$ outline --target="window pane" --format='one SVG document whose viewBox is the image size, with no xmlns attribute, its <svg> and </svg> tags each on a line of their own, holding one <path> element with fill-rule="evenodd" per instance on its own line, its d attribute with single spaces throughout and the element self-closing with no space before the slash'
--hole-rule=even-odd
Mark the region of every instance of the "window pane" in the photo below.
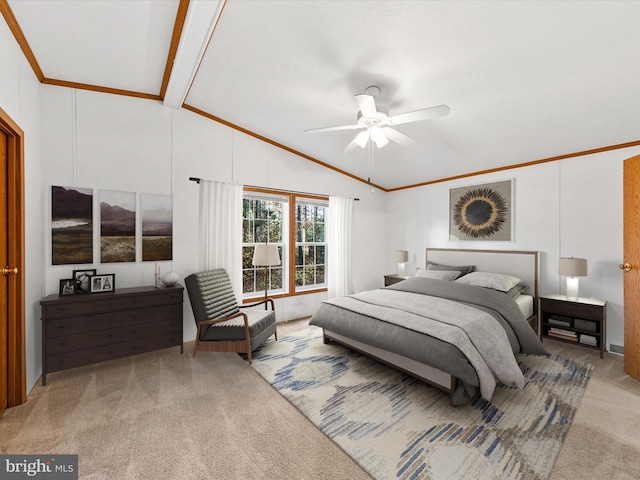
<svg viewBox="0 0 640 480">
<path fill-rule="evenodd" d="M 256 219 L 266 219 L 268 216 L 268 206 L 266 201 L 260 200 L 254 200 L 254 214 Z"/>
<path fill-rule="evenodd" d="M 283 271 L 281 267 L 273 267 L 269 270 L 271 270 L 271 282 L 270 289 L 274 290 L 283 288 L 283 282 L 282 273 Z"/>
<path fill-rule="evenodd" d="M 303 254 L 303 247 L 299 246 L 298 245 L 295 249 L 295 265 L 298 266 L 302 264 Z"/>
<path fill-rule="evenodd" d="M 319 266 L 321 264 L 324 265 L 325 263 L 325 246 L 316 246 L 316 262 Z"/>
<path fill-rule="evenodd" d="M 254 270 L 247 270 L 243 271 L 243 293 L 255 292 L 254 291 Z"/>
<path fill-rule="evenodd" d="M 325 282 L 325 267 L 322 265 L 318 265 L 316 268 L 316 283 L 319 284 L 324 284 Z"/>
<path fill-rule="evenodd" d="M 254 247 L 247 247 L 243 246 L 242 251 L 242 268 L 245 269 L 252 269 L 253 267 L 252 263 L 254 250 Z"/>
<path fill-rule="evenodd" d="M 254 243 L 263 243 L 267 241 L 267 228 L 266 230 L 267 225 L 265 220 L 256 220 L 254 224 Z"/>
<path fill-rule="evenodd" d="M 322 222 L 317 222 L 314 227 L 315 237 L 315 241 L 318 242 L 324 242 L 324 223 Z"/>
<path fill-rule="evenodd" d="M 280 220 L 274 221 L 269 222 L 269 235 L 268 240 L 272 243 L 278 243 L 282 242 L 282 224 Z"/>
<path fill-rule="evenodd" d="M 252 224 L 251 220 L 247 219 L 243 219 L 243 243 L 253 243 L 253 231 Z"/>
<path fill-rule="evenodd" d="M 315 268 L 312 266 L 308 267 L 305 267 L 304 284 L 307 285 L 311 285 L 315 284 Z"/>
<path fill-rule="evenodd" d="M 265 271 L 264 267 L 258 267 L 255 271 L 256 285 L 255 287 L 256 291 L 260 291 L 264 292 L 265 286 Z"/>
<path fill-rule="evenodd" d="M 308 246 L 304 248 L 305 254 L 305 265 L 311 265 L 315 264 L 315 248 L 312 246 Z"/>
<path fill-rule="evenodd" d="M 304 271 L 303 267 L 296 267 L 295 270 L 295 285 L 298 286 L 303 286 L 304 278 Z"/>
</svg>

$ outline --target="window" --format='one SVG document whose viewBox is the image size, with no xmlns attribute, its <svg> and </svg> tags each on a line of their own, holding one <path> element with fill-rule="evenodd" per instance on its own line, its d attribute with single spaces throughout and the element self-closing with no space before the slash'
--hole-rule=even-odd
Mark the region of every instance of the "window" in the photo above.
<svg viewBox="0 0 640 480">
<path fill-rule="evenodd" d="M 247 298 L 263 295 L 267 284 L 269 295 L 291 295 L 326 288 L 325 274 L 326 266 L 325 219 L 328 202 L 326 198 L 290 193 L 283 193 L 246 187 L 243 203 L 243 295 Z M 280 266 L 266 268 L 252 266 L 253 253 L 256 244 L 265 242 L 277 244 L 281 260 Z"/>
<path fill-rule="evenodd" d="M 325 280 L 325 254 L 326 250 L 325 237 L 325 204 L 320 204 L 303 199 L 297 199 L 295 207 L 295 286 L 297 291 L 326 285 Z"/>
</svg>

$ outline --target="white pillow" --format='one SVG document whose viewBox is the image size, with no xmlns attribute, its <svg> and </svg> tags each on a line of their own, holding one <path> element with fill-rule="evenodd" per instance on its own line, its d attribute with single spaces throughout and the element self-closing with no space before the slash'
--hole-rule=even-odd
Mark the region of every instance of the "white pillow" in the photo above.
<svg viewBox="0 0 640 480">
<path fill-rule="evenodd" d="M 447 271 L 427 270 L 418 268 L 415 275 L 416 277 L 437 279 L 447 281 L 451 281 L 457 278 L 461 273 L 460 271 Z"/>
<path fill-rule="evenodd" d="M 521 279 L 509 275 L 485 272 L 472 272 L 456 280 L 459 283 L 473 285 L 497 290 L 507 292 L 521 281 Z"/>
</svg>

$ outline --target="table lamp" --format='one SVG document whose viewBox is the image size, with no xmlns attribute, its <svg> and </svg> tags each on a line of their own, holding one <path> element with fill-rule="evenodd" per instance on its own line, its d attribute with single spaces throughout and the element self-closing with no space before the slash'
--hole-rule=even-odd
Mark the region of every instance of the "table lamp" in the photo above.
<svg viewBox="0 0 640 480">
<path fill-rule="evenodd" d="M 398 262 L 398 275 L 403 276 L 405 272 L 405 263 L 408 262 L 408 251 L 404 250 L 396 250 L 394 253 L 394 259 L 397 264 Z"/>
<path fill-rule="evenodd" d="M 558 265 L 558 274 L 566 276 L 566 295 L 568 299 L 575 300 L 579 298 L 579 276 L 587 276 L 587 260 L 583 258 L 565 257 L 560 257 Z"/>
</svg>

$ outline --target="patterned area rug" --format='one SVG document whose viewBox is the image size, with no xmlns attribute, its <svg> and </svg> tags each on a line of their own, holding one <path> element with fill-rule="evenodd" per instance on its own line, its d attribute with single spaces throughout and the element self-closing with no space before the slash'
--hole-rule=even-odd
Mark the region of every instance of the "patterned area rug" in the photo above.
<svg viewBox="0 0 640 480">
<path fill-rule="evenodd" d="M 323 344 L 321 328 L 312 327 L 286 337 L 265 343 L 253 358 L 253 368 L 375 479 L 547 479 L 571 422 L 582 398 L 593 367 L 555 356 L 518 355 L 518 361 L 525 376 L 525 388 L 521 390 L 498 385 L 491 403 L 480 399 L 464 407 L 450 407 L 448 395 L 413 378 L 337 344 Z"/>
</svg>

